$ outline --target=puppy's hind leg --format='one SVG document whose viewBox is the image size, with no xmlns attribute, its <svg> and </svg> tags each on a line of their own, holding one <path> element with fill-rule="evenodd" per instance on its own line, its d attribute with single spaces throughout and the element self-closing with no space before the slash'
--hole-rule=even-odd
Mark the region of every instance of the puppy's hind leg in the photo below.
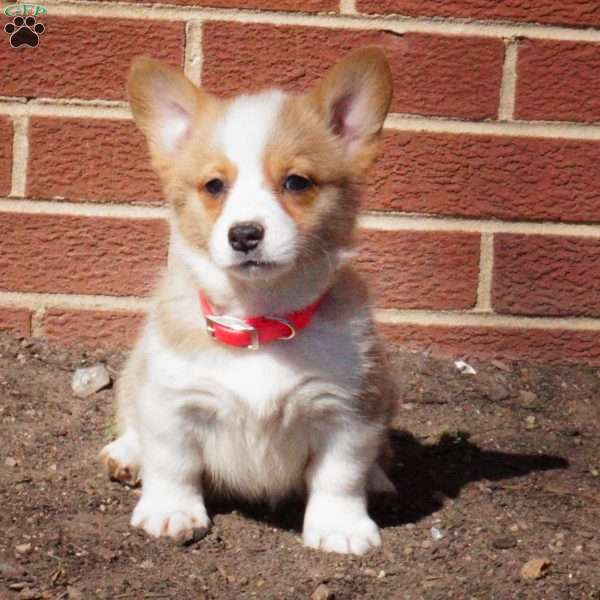
<svg viewBox="0 0 600 600">
<path fill-rule="evenodd" d="M 119 437 L 104 447 L 100 453 L 100 457 L 107 473 L 111 479 L 129 485 L 137 485 L 141 479 L 141 454 L 139 438 L 136 426 L 136 395 L 142 382 L 144 367 L 144 360 L 137 348 L 131 354 L 125 366 L 117 385 L 117 422 L 119 433 Z"/>
</svg>

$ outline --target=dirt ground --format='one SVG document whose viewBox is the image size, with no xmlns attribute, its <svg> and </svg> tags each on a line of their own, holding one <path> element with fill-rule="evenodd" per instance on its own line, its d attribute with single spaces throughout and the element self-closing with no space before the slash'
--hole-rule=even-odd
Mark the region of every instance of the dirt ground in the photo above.
<svg viewBox="0 0 600 600">
<path fill-rule="evenodd" d="M 472 363 L 478 374 L 462 375 L 451 361 L 398 352 L 394 358 L 401 394 L 394 438 L 395 464 L 391 475 L 400 493 L 397 498 L 373 498 L 371 513 L 382 528 L 383 546 L 362 557 L 331 555 L 303 548 L 299 539 L 303 503 L 293 500 L 271 512 L 268 507 L 208 499 L 215 525 L 206 537 L 188 546 L 150 539 L 127 524 L 139 492 L 109 481 L 101 472 L 96 453 L 111 436 L 113 389 L 105 389 L 83 400 L 74 397 L 69 386 L 74 368 L 103 361 L 116 374 L 123 356 L 57 349 L 40 343 L 0 336 L 0 598 L 12 599 L 278 599 L 387 599 L 409 600 L 600 599 L 600 370 L 585 366 L 564 367 L 500 362 Z M 539 579 L 525 579 L 520 570 L 531 559 L 544 559 Z"/>
</svg>

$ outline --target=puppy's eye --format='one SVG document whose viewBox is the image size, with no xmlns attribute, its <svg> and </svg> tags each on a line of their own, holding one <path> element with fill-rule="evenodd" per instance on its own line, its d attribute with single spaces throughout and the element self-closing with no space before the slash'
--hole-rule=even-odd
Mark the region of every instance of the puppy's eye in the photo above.
<svg viewBox="0 0 600 600">
<path fill-rule="evenodd" d="M 302 192 L 308 189 L 313 185 L 310 179 L 298 175 L 292 174 L 285 178 L 283 183 L 283 187 L 286 191 L 293 192 Z"/>
<path fill-rule="evenodd" d="M 207 192 L 212 195 L 216 196 L 220 194 L 224 191 L 225 187 L 224 182 L 220 179 L 216 178 L 210 180 L 206 183 L 204 187 Z"/>
</svg>

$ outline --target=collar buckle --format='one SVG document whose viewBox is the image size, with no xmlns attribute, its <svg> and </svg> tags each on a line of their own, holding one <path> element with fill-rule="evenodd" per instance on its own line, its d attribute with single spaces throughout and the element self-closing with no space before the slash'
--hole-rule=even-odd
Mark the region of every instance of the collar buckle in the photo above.
<svg viewBox="0 0 600 600">
<path fill-rule="evenodd" d="M 250 334 L 251 342 L 246 348 L 252 350 L 258 350 L 260 347 L 258 331 L 254 326 L 250 325 L 238 318 L 226 315 L 221 316 L 215 315 L 205 315 L 206 325 L 207 330 L 211 337 L 216 338 L 215 324 L 235 332 L 245 332 Z"/>
</svg>

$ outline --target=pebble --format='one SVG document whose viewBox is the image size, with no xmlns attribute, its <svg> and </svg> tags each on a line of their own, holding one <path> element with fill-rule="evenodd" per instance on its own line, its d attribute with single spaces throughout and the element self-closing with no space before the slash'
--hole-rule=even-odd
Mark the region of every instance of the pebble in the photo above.
<svg viewBox="0 0 600 600">
<path fill-rule="evenodd" d="M 430 528 L 431 536 L 434 541 L 440 541 L 445 536 L 445 532 L 440 528 L 435 526 Z"/>
<path fill-rule="evenodd" d="M 17 553 L 22 555 L 30 553 L 32 549 L 32 544 L 30 543 L 22 543 L 24 544 L 19 544 L 15 546 L 15 549 Z"/>
<path fill-rule="evenodd" d="M 507 549 L 514 548 L 517 544 L 517 540 L 514 536 L 510 535 L 504 535 L 496 537 L 492 541 L 492 547 L 496 549 Z"/>
<path fill-rule="evenodd" d="M 507 399 L 510 395 L 510 391 L 503 385 L 497 382 L 495 382 L 490 385 L 490 387 L 485 393 L 486 397 L 493 402 L 500 402 Z"/>
<path fill-rule="evenodd" d="M 525 563 L 522 568 L 520 573 L 522 578 L 528 580 L 533 580 L 542 578 L 547 572 L 552 562 L 545 558 L 534 558 Z"/>
<path fill-rule="evenodd" d="M 331 600 L 335 597 L 333 592 L 324 584 L 320 584 L 315 590 L 311 596 L 311 600 Z"/>
<path fill-rule="evenodd" d="M 527 390 L 521 390 L 519 393 L 520 400 L 524 407 L 532 407 L 536 405 L 538 400 L 537 396 L 534 392 Z"/>
<path fill-rule="evenodd" d="M 16 459 L 12 457 L 7 457 L 4 462 L 5 466 L 12 468 L 16 467 L 18 463 Z"/>
<path fill-rule="evenodd" d="M 110 384 L 110 376 L 106 368 L 103 364 L 98 364 L 91 367 L 81 368 L 77 369 L 73 375 L 71 387 L 74 395 L 80 398 L 85 398 L 97 392 L 106 387 Z"/>
<path fill-rule="evenodd" d="M 536 421 L 536 417 L 532 415 L 530 415 L 525 418 L 525 429 L 530 430 L 535 429 L 536 425 L 537 425 Z"/>
<path fill-rule="evenodd" d="M 0 562 L 0 576 L 7 578 L 15 578 L 22 574 L 23 570 L 17 565 L 12 563 L 6 562 Z"/>
<path fill-rule="evenodd" d="M 82 591 L 78 588 L 74 586 L 67 586 L 68 599 L 71 600 L 84 600 L 84 596 Z"/>
</svg>

